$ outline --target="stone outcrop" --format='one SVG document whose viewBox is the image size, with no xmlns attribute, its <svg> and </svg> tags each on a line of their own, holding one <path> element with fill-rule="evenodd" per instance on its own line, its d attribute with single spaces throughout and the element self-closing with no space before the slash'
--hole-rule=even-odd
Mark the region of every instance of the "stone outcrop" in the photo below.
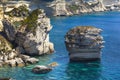
<svg viewBox="0 0 120 80">
<path fill-rule="evenodd" d="M 49 72 L 53 69 L 51 68 L 46 66 L 40 65 L 36 65 L 38 66 L 35 66 L 32 70 L 33 73 L 40 74 L 44 74 Z"/>
<path fill-rule="evenodd" d="M 66 47 L 69 53 L 70 59 L 70 61 L 83 61 L 92 60 L 96 60 L 100 59 L 101 51 L 101 50 L 103 46 L 103 42 L 104 44 L 103 38 L 100 34 L 102 30 L 94 27 L 86 26 L 82 26 L 80 27 L 76 27 L 67 32 L 66 36 L 65 37 L 65 41 Z"/>
<path fill-rule="evenodd" d="M 27 25 L 23 27 L 25 27 L 26 28 L 21 31 L 23 32 L 18 32 L 16 35 L 16 42 L 18 46 L 23 48 L 25 52 L 29 55 L 41 55 L 47 53 L 52 53 L 54 51 L 54 47 L 52 43 L 49 40 L 49 33 L 52 28 L 52 26 L 50 24 L 50 19 L 46 17 L 44 11 L 39 9 L 35 10 L 29 15 L 31 16 L 28 16 L 26 20 L 25 20 L 23 25 Z M 22 30 L 22 27 L 21 28 Z"/>
</svg>

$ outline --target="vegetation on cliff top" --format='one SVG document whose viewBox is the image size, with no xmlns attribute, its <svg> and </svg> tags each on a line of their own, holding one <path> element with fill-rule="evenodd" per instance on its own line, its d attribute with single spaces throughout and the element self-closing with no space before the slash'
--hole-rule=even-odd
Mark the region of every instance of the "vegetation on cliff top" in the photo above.
<svg viewBox="0 0 120 80">
<path fill-rule="evenodd" d="M 92 30 L 93 29 L 98 29 L 96 27 L 90 26 L 78 26 L 70 30 L 67 34 L 74 34 L 78 33 L 78 34 L 82 32 L 85 32 L 90 29 Z"/>
<path fill-rule="evenodd" d="M 37 23 L 38 15 L 42 13 L 41 10 L 37 9 L 33 11 L 32 11 L 28 17 L 23 21 L 23 25 L 27 25 L 26 31 L 31 32 L 31 31 L 34 32 L 37 26 Z"/>
<path fill-rule="evenodd" d="M 79 6 L 77 5 L 69 5 L 69 9 L 72 11 L 78 10 L 79 8 Z"/>
</svg>

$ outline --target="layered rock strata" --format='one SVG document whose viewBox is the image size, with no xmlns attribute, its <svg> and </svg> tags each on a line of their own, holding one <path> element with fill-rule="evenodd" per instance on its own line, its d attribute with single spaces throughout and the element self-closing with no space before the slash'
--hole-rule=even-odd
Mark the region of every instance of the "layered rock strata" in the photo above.
<svg viewBox="0 0 120 80">
<path fill-rule="evenodd" d="M 66 6 L 67 4 L 65 0 L 57 0 L 53 1 L 52 3 L 50 3 L 49 7 L 52 7 L 54 15 L 53 13 L 53 15 L 56 16 L 61 16 L 72 15 L 72 13 L 67 10 Z"/>
<path fill-rule="evenodd" d="M 82 0 L 72 0 L 68 1 L 62 0 L 57 0 L 53 1 L 50 5 L 51 5 L 53 6 L 49 6 L 53 9 L 54 14 L 55 12 L 54 16 L 62 16 L 71 15 L 83 13 L 96 12 L 101 11 L 105 11 L 106 9 L 104 5 L 102 0 L 99 0 L 90 2 L 86 2 Z"/>
<path fill-rule="evenodd" d="M 81 61 L 92 60 L 96 60 L 100 59 L 101 54 L 101 50 L 103 46 L 104 40 L 103 42 L 103 38 L 100 34 L 102 30 L 94 27 L 86 26 L 82 26 L 80 27 L 76 27 L 68 31 L 65 37 L 65 41 L 66 47 L 69 53 L 70 59 L 70 61 Z"/>
</svg>

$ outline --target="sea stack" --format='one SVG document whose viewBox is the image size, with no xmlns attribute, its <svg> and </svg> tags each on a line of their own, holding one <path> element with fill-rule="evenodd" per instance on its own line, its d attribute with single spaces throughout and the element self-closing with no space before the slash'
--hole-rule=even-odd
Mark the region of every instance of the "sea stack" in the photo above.
<svg viewBox="0 0 120 80">
<path fill-rule="evenodd" d="M 101 54 L 101 50 L 103 47 L 103 42 L 104 44 L 103 37 L 100 35 L 102 30 L 101 29 L 89 26 L 78 26 L 80 27 L 76 27 L 68 31 L 66 35 L 65 36 L 65 42 L 68 53 L 69 51 L 70 61 L 89 61 L 94 60 L 92 61 L 96 60 L 100 60 Z"/>
</svg>

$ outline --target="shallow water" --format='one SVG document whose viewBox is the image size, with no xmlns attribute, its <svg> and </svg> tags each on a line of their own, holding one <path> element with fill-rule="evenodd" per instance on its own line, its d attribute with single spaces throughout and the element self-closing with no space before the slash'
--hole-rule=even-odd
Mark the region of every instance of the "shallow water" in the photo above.
<svg viewBox="0 0 120 80">
<path fill-rule="evenodd" d="M 87 14 L 74 16 L 70 17 L 55 17 L 51 18 L 51 22 L 53 26 L 53 28 L 51 32 L 50 33 L 50 40 L 54 43 L 55 47 L 55 51 L 56 50 L 54 54 L 45 56 L 39 57 L 40 61 L 38 64 L 42 64 L 46 65 L 52 62 L 56 62 L 60 65 L 56 67 L 52 71 L 46 74 L 44 74 L 38 75 L 31 73 L 31 69 L 34 65 L 22 68 L 16 67 L 18 68 L 1 68 L 0 71 L 0 77 L 11 77 L 16 80 L 120 80 L 120 39 L 119 34 L 120 36 L 120 12 L 101 12 L 99 13 Z M 64 36 L 66 32 L 70 29 L 75 26 L 79 26 L 80 25 L 86 25 L 95 26 L 99 28 L 103 29 L 102 35 L 103 35 L 105 42 L 106 40 L 105 47 L 102 51 L 101 61 L 99 62 L 78 63 L 69 63 L 69 60 L 68 53 L 66 50 L 64 42 Z"/>
</svg>

